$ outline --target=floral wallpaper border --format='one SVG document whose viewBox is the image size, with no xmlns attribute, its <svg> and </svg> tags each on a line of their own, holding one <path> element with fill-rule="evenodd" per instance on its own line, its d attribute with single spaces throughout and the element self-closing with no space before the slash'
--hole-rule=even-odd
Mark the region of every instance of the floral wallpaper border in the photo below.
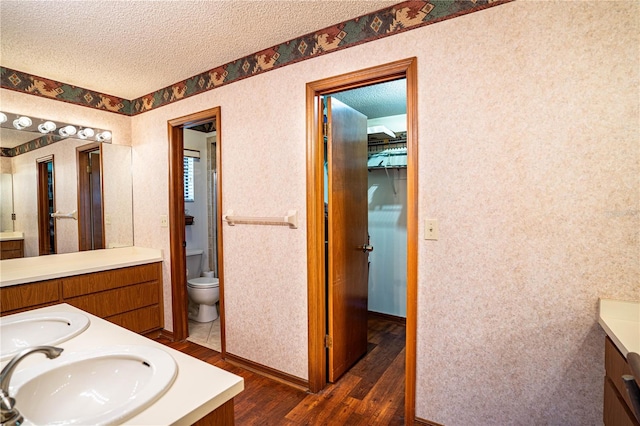
<svg viewBox="0 0 640 426">
<path fill-rule="evenodd" d="M 47 146 L 65 139 L 53 134 L 46 134 L 48 135 L 43 135 L 32 140 L 17 146 L 13 148 L 0 148 L 0 157 L 12 157 L 29 152 L 42 147 Z"/>
<path fill-rule="evenodd" d="M 410 0 L 297 38 L 217 67 L 136 99 L 130 100 L 97 92 L 0 66 L 0 87 L 11 90 L 129 116 L 136 115 L 239 80 L 301 61 L 445 20 L 509 2 L 514 0 L 436 0 L 426 1 Z"/>
</svg>

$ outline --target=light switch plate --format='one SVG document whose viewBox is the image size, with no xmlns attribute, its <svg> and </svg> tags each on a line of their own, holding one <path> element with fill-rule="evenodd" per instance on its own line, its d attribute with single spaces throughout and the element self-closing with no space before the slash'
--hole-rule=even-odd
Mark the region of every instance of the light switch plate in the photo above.
<svg viewBox="0 0 640 426">
<path fill-rule="evenodd" d="M 437 219 L 425 219 L 425 234 L 424 236 L 425 240 L 438 240 L 438 223 Z"/>
</svg>

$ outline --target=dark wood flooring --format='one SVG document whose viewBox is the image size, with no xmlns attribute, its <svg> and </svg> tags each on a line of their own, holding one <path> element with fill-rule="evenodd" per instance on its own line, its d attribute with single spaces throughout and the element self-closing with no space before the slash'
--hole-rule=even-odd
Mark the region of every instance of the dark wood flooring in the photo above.
<svg viewBox="0 0 640 426">
<path fill-rule="evenodd" d="M 163 337 L 156 340 L 161 343 L 243 377 L 245 381 L 245 390 L 234 398 L 236 425 L 404 425 L 405 325 L 377 317 L 369 317 L 368 353 L 335 384 L 330 384 L 318 394 L 312 394 L 225 362 L 219 353 L 191 342 L 171 342 Z"/>
</svg>

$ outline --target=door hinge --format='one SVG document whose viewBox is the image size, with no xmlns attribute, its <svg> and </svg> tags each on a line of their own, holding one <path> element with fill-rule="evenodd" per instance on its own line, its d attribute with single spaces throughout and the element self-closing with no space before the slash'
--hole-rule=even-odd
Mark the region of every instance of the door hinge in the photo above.
<svg viewBox="0 0 640 426">
<path fill-rule="evenodd" d="M 331 336 L 329 335 L 325 335 L 325 347 L 327 348 L 331 348 L 333 345 L 333 340 Z"/>
</svg>

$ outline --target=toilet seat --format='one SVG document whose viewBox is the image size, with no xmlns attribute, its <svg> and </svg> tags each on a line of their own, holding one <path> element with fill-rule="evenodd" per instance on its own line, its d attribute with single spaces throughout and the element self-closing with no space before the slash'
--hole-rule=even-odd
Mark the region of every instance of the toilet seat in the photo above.
<svg viewBox="0 0 640 426">
<path fill-rule="evenodd" d="M 219 287 L 219 278 L 202 277 L 197 278 L 192 278 L 187 281 L 187 285 L 192 288 L 202 289 L 211 288 L 215 288 Z"/>
</svg>

